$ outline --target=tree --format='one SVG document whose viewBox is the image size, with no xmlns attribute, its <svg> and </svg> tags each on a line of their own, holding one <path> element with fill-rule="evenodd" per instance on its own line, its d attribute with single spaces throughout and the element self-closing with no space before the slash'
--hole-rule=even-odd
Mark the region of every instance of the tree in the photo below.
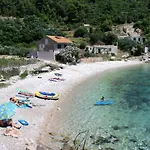
<svg viewBox="0 0 150 150">
<path fill-rule="evenodd" d="M 136 47 L 136 43 L 130 39 L 126 38 L 122 39 L 119 39 L 118 42 L 118 46 L 120 50 L 128 52 L 131 52 L 132 48 L 135 47 Z"/>
<path fill-rule="evenodd" d="M 92 33 L 90 36 L 90 40 L 89 41 L 92 45 L 96 44 L 99 40 L 99 36 L 100 38 L 99 34 L 95 33 Z"/>
<path fill-rule="evenodd" d="M 112 29 L 112 22 L 109 20 L 107 20 L 103 22 L 101 26 L 102 31 L 105 32 L 113 30 Z"/>
<path fill-rule="evenodd" d="M 138 56 L 139 56 L 144 52 L 144 48 L 143 45 L 139 44 L 137 44 L 137 46 L 131 50 L 131 55 Z"/>
<path fill-rule="evenodd" d="M 85 49 L 86 45 L 83 41 L 81 44 L 80 42 L 80 49 Z"/>
<path fill-rule="evenodd" d="M 76 6 L 73 4 L 69 4 L 68 8 L 67 9 L 67 17 L 68 17 L 67 21 L 71 23 L 75 23 L 76 22 L 77 14 L 78 13 L 77 10 Z"/>
<path fill-rule="evenodd" d="M 111 45 L 116 44 L 117 40 L 118 39 L 116 35 L 110 32 L 106 33 L 105 32 L 104 38 L 101 40 L 107 45 Z"/>
<path fill-rule="evenodd" d="M 61 62 L 66 63 L 68 62 L 69 63 L 77 62 L 79 58 L 79 51 L 80 49 L 76 47 L 72 46 L 67 46 L 66 48 L 57 55 L 56 59 Z"/>
<path fill-rule="evenodd" d="M 88 34 L 88 30 L 84 27 L 79 27 L 79 28 L 75 30 L 74 35 L 74 37 L 83 37 Z"/>
</svg>

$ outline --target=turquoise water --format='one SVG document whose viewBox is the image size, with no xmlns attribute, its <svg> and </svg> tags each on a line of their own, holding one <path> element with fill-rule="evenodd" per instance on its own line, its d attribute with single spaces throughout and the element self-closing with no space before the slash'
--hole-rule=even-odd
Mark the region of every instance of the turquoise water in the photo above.
<svg viewBox="0 0 150 150">
<path fill-rule="evenodd" d="M 78 133 L 82 133 L 76 139 L 80 141 L 87 141 L 79 144 L 82 147 L 84 143 L 88 150 L 104 149 L 127 150 L 150 150 L 150 64 L 145 64 L 141 65 L 128 67 L 121 69 L 114 69 L 114 70 L 105 72 L 99 76 L 96 76 L 82 84 L 78 85 L 68 97 L 64 105 L 62 105 L 61 109 L 56 115 L 54 120 L 57 126 L 53 124 L 49 125 L 49 130 L 54 130 L 61 134 L 65 134 L 75 139 Z M 93 104 L 97 101 L 99 101 L 101 96 L 105 96 L 105 99 L 114 100 L 114 105 L 104 106 L 96 106 Z"/>
</svg>

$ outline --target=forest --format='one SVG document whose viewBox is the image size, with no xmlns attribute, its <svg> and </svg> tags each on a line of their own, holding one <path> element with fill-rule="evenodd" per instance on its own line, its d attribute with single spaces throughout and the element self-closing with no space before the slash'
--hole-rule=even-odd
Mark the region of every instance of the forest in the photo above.
<svg viewBox="0 0 150 150">
<path fill-rule="evenodd" d="M 20 51 L 20 48 L 25 50 L 35 46 L 37 41 L 45 35 L 47 34 L 56 35 L 61 35 L 65 36 L 65 31 L 75 31 L 74 37 L 78 37 L 89 38 L 89 43 L 90 41 L 93 43 L 98 41 L 99 38 L 102 42 L 110 44 L 106 39 L 107 36 L 106 33 L 111 31 L 113 26 L 126 23 L 135 23 L 135 28 L 139 28 L 143 30 L 143 34 L 147 39 L 147 43 L 149 43 L 150 39 L 150 0 L 101 0 L 45 0 L 1 0 L 0 3 L 0 52 L 2 54 L 6 53 L 6 46 L 7 48 L 7 52 L 10 53 L 14 47 Z M 80 27 L 84 24 L 89 24 L 94 28 L 91 28 L 89 33 L 84 29 Z"/>
</svg>

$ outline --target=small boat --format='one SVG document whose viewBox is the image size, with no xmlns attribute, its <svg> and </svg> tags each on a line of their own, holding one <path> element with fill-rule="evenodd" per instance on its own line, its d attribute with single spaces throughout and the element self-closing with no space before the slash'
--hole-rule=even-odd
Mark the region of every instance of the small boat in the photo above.
<svg viewBox="0 0 150 150">
<path fill-rule="evenodd" d="M 19 91 L 18 94 L 30 97 L 33 97 L 36 96 L 32 93 L 23 91 Z"/>
<path fill-rule="evenodd" d="M 45 92 L 39 91 L 35 93 L 35 96 L 39 98 L 50 100 L 58 100 L 59 98 L 59 94 L 55 93 Z"/>
<path fill-rule="evenodd" d="M 55 82 L 62 81 L 66 80 L 63 78 L 50 78 L 49 81 L 54 81 Z"/>
<path fill-rule="evenodd" d="M 30 124 L 25 120 L 18 120 L 19 122 L 20 123 L 25 126 L 28 126 Z"/>
<path fill-rule="evenodd" d="M 103 101 L 98 101 L 94 104 L 97 105 L 110 105 L 114 103 L 114 101 L 112 100 L 107 100 Z"/>
<path fill-rule="evenodd" d="M 15 95 L 16 99 L 21 99 L 19 98 L 27 99 L 32 98 L 30 96 L 20 95 L 22 94 L 17 94 Z"/>
</svg>

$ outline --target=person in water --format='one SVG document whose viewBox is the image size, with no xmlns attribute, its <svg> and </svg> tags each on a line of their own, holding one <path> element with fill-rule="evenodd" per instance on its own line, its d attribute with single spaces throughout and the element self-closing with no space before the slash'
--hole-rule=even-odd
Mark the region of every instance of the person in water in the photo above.
<svg viewBox="0 0 150 150">
<path fill-rule="evenodd" d="M 102 96 L 101 99 L 101 101 L 104 101 L 104 96 Z"/>
</svg>

